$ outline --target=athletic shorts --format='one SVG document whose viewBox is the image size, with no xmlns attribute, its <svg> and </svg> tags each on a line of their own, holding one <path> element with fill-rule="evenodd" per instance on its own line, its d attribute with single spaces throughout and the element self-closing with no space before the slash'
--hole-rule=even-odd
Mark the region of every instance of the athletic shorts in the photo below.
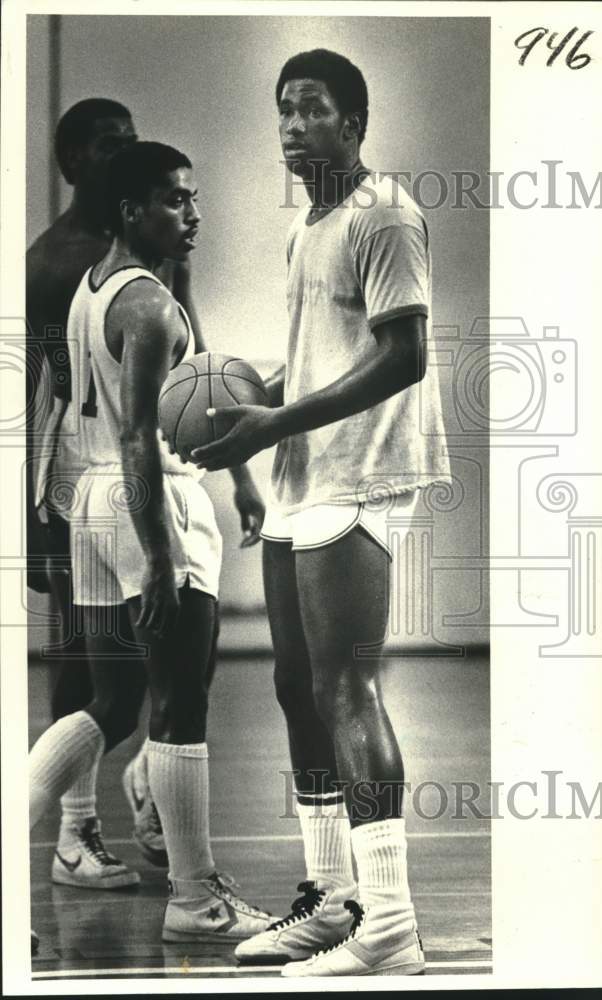
<svg viewBox="0 0 602 1000">
<path fill-rule="evenodd" d="M 273 507 L 267 509 L 261 535 L 264 540 L 291 543 L 293 551 L 305 551 L 324 547 L 340 539 L 357 527 L 364 531 L 393 558 L 389 540 L 389 532 L 392 519 L 408 519 L 408 528 L 417 500 L 418 490 L 413 490 L 396 496 L 382 504 L 366 502 L 347 504 L 318 504 L 288 515 L 283 514 Z"/>
<path fill-rule="evenodd" d="M 145 500 L 143 495 L 133 497 L 127 494 L 123 473 L 119 465 L 89 466 L 77 482 L 77 499 L 70 516 L 70 530 L 74 605 L 104 606 L 121 604 L 142 592 L 147 562 L 130 513 L 130 505 Z M 207 593 L 217 599 L 222 555 L 222 540 L 216 522 L 211 500 L 196 478 L 188 474 L 165 473 L 163 479 L 166 516 L 177 587 L 189 586 Z"/>
</svg>

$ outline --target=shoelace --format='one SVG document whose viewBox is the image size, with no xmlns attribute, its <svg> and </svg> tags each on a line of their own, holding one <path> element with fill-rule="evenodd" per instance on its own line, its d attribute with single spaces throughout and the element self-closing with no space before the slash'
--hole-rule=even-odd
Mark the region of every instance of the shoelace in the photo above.
<svg viewBox="0 0 602 1000">
<path fill-rule="evenodd" d="M 158 835 L 163 835 L 162 824 L 155 803 L 151 801 L 149 824 L 151 826 L 152 832 Z"/>
<path fill-rule="evenodd" d="M 100 864 L 105 866 L 119 864 L 118 859 L 108 853 L 104 845 L 99 828 L 91 825 L 85 824 L 81 831 L 80 836 L 85 848 Z"/>
<path fill-rule="evenodd" d="M 229 873 L 220 873 L 216 872 L 209 876 L 209 881 L 224 894 L 229 896 L 235 900 L 240 909 L 251 914 L 264 912 L 260 908 L 248 903 L 237 894 L 242 889 Z"/>
<path fill-rule="evenodd" d="M 344 945 L 354 938 L 357 931 L 364 919 L 364 910 L 360 904 L 353 900 L 347 900 L 344 904 L 345 908 L 350 911 L 353 917 L 353 923 L 347 935 L 340 941 L 324 949 L 320 950 L 317 954 L 322 955 L 332 952 Z"/>
<path fill-rule="evenodd" d="M 290 926 L 302 920 L 311 915 L 326 893 L 326 891 L 317 889 L 315 882 L 311 881 L 299 883 L 297 890 L 304 893 L 304 895 L 293 901 L 290 914 L 270 926 L 268 930 L 278 929 Z"/>
</svg>

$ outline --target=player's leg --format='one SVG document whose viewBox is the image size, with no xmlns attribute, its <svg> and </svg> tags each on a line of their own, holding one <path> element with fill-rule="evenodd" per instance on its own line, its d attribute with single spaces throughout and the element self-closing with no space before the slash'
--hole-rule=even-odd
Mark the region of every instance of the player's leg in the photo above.
<svg viewBox="0 0 602 1000">
<path fill-rule="evenodd" d="M 103 752 L 108 752 L 135 731 L 146 688 L 145 668 L 141 657 L 132 657 L 130 624 L 126 605 L 105 608 L 82 607 L 78 609 L 87 638 L 87 646 L 93 689 L 93 698 L 80 715 L 85 715 L 97 726 L 103 737 L 93 768 L 97 767 Z M 104 848 L 100 821 L 85 799 L 77 800 L 75 793 L 80 782 L 76 782 L 61 800 L 63 810 L 58 844 L 53 861 L 52 878 L 55 882 L 88 888 L 111 889 L 139 883 L 139 874 L 130 870 Z M 123 656 L 126 648 L 129 656 Z"/>
<path fill-rule="evenodd" d="M 236 940 L 258 932 L 269 925 L 271 917 L 240 899 L 216 871 L 209 838 L 209 775 L 206 733 L 210 660 L 214 644 L 215 626 L 215 601 L 213 596 L 187 586 L 180 589 L 180 608 L 176 624 L 161 637 L 133 624 L 137 641 L 147 646 L 147 665 L 151 698 L 151 713 L 148 750 L 149 783 L 162 823 L 169 862 L 169 876 L 172 894 L 165 915 L 163 938 L 168 941 L 197 940 L 207 935 Z M 131 620 L 135 624 L 140 610 L 140 597 L 129 600 Z"/>
<path fill-rule="evenodd" d="M 302 829 L 306 867 L 306 880 L 298 887 L 304 894 L 294 903 L 291 915 L 271 930 L 239 946 L 234 954 L 241 961 L 284 961 L 304 958 L 321 948 L 340 940 L 349 930 L 351 918 L 343 903 L 356 892 L 352 863 L 349 822 L 340 790 L 332 740 L 315 706 L 310 661 L 300 613 L 295 567 L 295 557 L 290 543 L 264 540 L 263 553 L 264 589 L 275 657 L 274 679 L 277 697 L 285 715 L 296 791 L 296 808 Z"/>
<path fill-rule="evenodd" d="M 48 533 L 50 553 L 48 568 L 52 591 L 59 614 L 60 638 L 56 654 L 61 659 L 51 705 L 53 722 L 86 708 L 94 697 L 94 693 L 82 620 L 82 608 L 73 604 L 73 589 L 70 565 L 70 539 L 68 522 L 58 514 L 49 511 Z M 96 786 L 101 754 L 95 758 L 93 763 L 61 797 L 61 828 L 57 848 L 60 852 L 65 846 L 65 840 L 71 839 L 74 827 L 97 815 L 96 800 Z M 131 661 L 128 670 L 118 672 L 126 688 L 122 696 L 116 700 L 116 711 L 123 711 L 126 723 L 131 698 L 146 682 L 146 672 L 142 662 Z M 150 818 L 138 839 L 144 845 L 150 838 L 153 848 L 162 848 L 160 830 L 156 832 L 152 804 L 148 795 L 144 815 Z M 126 615 L 121 625 L 129 630 L 129 620 Z M 107 744 L 105 752 L 112 748 Z"/>
<path fill-rule="evenodd" d="M 403 769 L 399 748 L 382 699 L 379 658 L 359 658 L 356 647 L 371 644 L 373 649 L 385 640 L 389 598 L 389 558 L 384 549 L 357 527 L 338 541 L 323 548 L 297 553 L 297 576 L 302 618 L 312 666 L 316 706 L 333 739 L 339 774 L 345 783 L 352 828 L 352 846 L 357 865 L 360 899 L 364 912 L 357 910 L 353 945 L 343 944 L 330 953 L 287 968 L 285 975 L 386 973 L 413 974 L 424 970 L 424 961 L 419 942 L 407 876 L 405 827 L 401 812 Z"/>
</svg>

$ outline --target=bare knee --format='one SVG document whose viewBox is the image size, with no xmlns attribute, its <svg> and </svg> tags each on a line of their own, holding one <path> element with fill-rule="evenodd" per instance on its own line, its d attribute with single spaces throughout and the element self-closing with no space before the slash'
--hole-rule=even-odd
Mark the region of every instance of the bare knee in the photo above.
<svg viewBox="0 0 602 1000">
<path fill-rule="evenodd" d="M 137 727 L 140 707 L 140 702 L 133 702 L 128 699 L 109 698 L 101 699 L 97 698 L 85 709 L 95 721 L 101 730 L 105 739 L 105 752 L 109 751 L 134 733 Z"/>
<path fill-rule="evenodd" d="M 360 717 L 378 701 L 380 696 L 373 675 L 367 671 L 348 669 L 334 673 L 317 672 L 313 685 L 313 697 L 317 712 L 331 734 L 341 725 L 348 726 L 353 724 L 353 720 Z"/>
</svg>

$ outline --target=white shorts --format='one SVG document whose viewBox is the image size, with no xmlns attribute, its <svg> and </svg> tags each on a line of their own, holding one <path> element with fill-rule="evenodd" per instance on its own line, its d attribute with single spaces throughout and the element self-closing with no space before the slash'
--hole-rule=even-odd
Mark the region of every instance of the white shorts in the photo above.
<svg viewBox="0 0 602 1000">
<path fill-rule="evenodd" d="M 264 540 L 292 543 L 293 551 L 304 551 L 324 547 L 343 537 L 356 527 L 361 528 L 393 558 L 389 540 L 389 532 L 392 518 L 407 520 L 408 529 L 417 500 L 418 489 L 397 495 L 381 504 L 366 502 L 346 504 L 318 504 L 288 515 L 280 513 L 275 507 L 267 509 L 261 535 Z"/>
<path fill-rule="evenodd" d="M 123 473 L 119 465 L 89 466 L 77 482 L 77 498 L 70 516 L 71 550 L 74 604 L 97 606 L 116 605 L 142 593 L 146 559 L 131 517 L 129 504 L 138 498 L 127 497 Z M 167 521 L 177 588 L 186 585 L 208 593 L 217 599 L 222 555 L 222 540 L 216 522 L 212 502 L 204 489 L 192 475 L 165 473 L 163 481 Z"/>
</svg>

